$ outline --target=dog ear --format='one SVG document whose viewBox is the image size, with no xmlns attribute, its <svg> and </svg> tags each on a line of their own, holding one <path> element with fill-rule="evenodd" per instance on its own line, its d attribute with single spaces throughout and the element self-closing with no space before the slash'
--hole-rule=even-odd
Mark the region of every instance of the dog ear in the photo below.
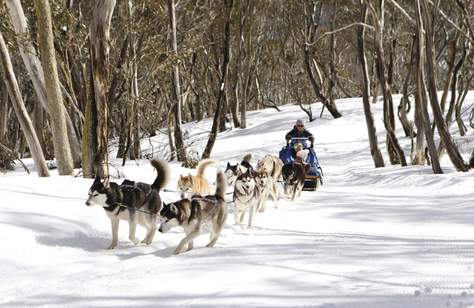
<svg viewBox="0 0 474 308">
<path fill-rule="evenodd" d="M 226 168 L 230 168 L 231 166 L 229 162 L 227 162 L 227 164 Z"/>
<path fill-rule="evenodd" d="M 97 175 L 94 180 L 93 185 L 96 185 L 101 184 L 101 180 L 99 176 Z"/>
<path fill-rule="evenodd" d="M 174 203 L 171 203 L 170 206 L 170 210 L 175 214 L 179 213 L 178 212 L 178 209 Z"/>
<path fill-rule="evenodd" d="M 102 183 L 106 188 L 109 188 L 110 187 L 110 183 L 109 178 L 108 176 L 107 179 L 106 177 Z"/>
</svg>

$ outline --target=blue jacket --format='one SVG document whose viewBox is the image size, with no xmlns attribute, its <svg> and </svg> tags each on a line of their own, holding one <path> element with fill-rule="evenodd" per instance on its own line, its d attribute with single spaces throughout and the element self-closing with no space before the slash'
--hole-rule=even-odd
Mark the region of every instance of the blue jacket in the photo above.
<svg viewBox="0 0 474 308">
<path fill-rule="evenodd" d="M 295 125 L 294 128 L 286 134 L 285 138 L 288 139 L 288 137 L 295 138 L 306 138 L 313 137 L 313 136 L 309 131 L 305 129 L 300 133 L 298 131 Z"/>
</svg>

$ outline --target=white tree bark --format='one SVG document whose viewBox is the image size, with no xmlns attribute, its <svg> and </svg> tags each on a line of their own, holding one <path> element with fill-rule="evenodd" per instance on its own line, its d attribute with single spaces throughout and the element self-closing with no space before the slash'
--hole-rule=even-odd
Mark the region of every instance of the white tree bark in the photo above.
<svg viewBox="0 0 474 308">
<path fill-rule="evenodd" d="M 10 58 L 6 44 L 1 33 L 0 34 L 0 55 L 6 77 L 6 81 L 9 95 L 14 109 L 29 147 L 37 172 L 40 177 L 45 177 L 49 175 L 44 156 L 34 128 L 23 102 Z"/>
<path fill-rule="evenodd" d="M 45 85 L 44 86 L 43 70 L 35 49 L 31 42 L 29 30 L 27 22 L 20 0 L 4 0 L 10 16 L 10 20 L 16 33 L 21 39 L 19 46 L 20 55 L 25 65 L 27 71 L 31 79 L 39 101 L 45 110 L 48 110 L 47 105 L 47 97 Z"/>
<path fill-rule="evenodd" d="M 58 165 L 58 171 L 60 175 L 68 175 L 73 173 L 73 163 L 70 145 L 68 139 L 64 105 L 58 76 L 57 65 L 55 54 L 51 12 L 48 0 L 34 0 L 37 19 L 38 29 L 42 29 L 42 31 L 38 31 L 39 35 L 39 46 L 41 53 L 41 62 L 44 68 L 44 78 L 48 102 L 48 108 L 51 116 L 50 118 L 52 131 L 55 157 Z"/>
<path fill-rule="evenodd" d="M 103 178 L 108 177 L 109 172 L 108 167 L 108 128 L 109 108 L 107 91 L 108 92 L 110 33 L 110 26 L 112 17 L 116 2 L 115 0 L 97 0 L 94 9 L 90 27 L 90 41 L 91 65 L 93 82 L 94 104 L 92 107 L 93 118 L 97 121 L 92 134 L 92 142 L 95 154 L 93 159 L 96 170 L 96 174 Z M 91 121 L 86 125 L 93 125 Z"/>
<path fill-rule="evenodd" d="M 35 48 L 31 42 L 30 38 L 30 34 L 27 21 L 20 0 L 4 0 L 15 32 L 22 40 L 18 43 L 21 58 L 32 81 L 35 92 L 42 108 L 46 110 L 51 117 L 48 105 L 43 69 Z M 64 110 L 66 117 L 68 135 L 75 165 L 79 165 L 81 161 L 81 147 L 77 136 L 75 133 L 73 124 L 65 108 Z"/>
</svg>

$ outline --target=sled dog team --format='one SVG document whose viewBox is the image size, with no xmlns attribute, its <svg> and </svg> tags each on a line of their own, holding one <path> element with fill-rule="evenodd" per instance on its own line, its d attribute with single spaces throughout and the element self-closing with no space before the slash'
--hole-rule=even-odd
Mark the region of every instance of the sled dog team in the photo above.
<svg viewBox="0 0 474 308">
<path fill-rule="evenodd" d="M 276 206 L 280 195 L 277 182 L 283 178 L 286 195 L 291 189 L 291 199 L 300 194 L 304 181 L 304 173 L 301 182 L 301 174 L 297 166 L 286 167 L 278 157 L 267 155 L 260 160 L 255 170 L 250 163 L 251 155 L 247 154 L 241 162 L 234 165 L 228 163 L 224 172 L 217 171 L 215 194 L 210 194 L 211 186 L 203 176 L 206 168 L 213 164 L 217 164 L 216 160 L 206 159 L 201 161 L 197 168 L 196 175 L 181 175 L 177 184 L 178 190 L 181 194 L 181 200 L 166 204 L 162 201 L 160 193 L 168 181 L 170 174 L 167 161 L 151 159 L 151 164 L 157 171 L 156 179 L 151 185 L 144 183 L 125 180 L 120 185 L 113 182 L 103 181 L 97 176 L 90 188 L 86 205 L 98 205 L 103 207 L 111 222 L 112 234 L 112 241 L 108 249 L 116 249 L 118 242 L 119 220 L 129 221 L 129 238 L 135 245 L 141 241 L 135 236 L 137 223 L 147 229 L 146 237 L 140 242 L 147 245 L 151 244 L 156 231 L 158 219 L 160 220 L 159 231 L 165 233 L 174 227 L 179 226 L 184 229 L 185 235 L 174 251 L 175 255 L 193 249 L 193 240 L 200 234 L 201 226 L 208 223 L 211 227 L 210 240 L 206 247 L 213 247 L 218 239 L 227 217 L 228 208 L 224 198 L 227 186 L 233 186 L 234 219 L 236 224 L 243 224 L 247 212 L 249 213 L 248 226 L 252 228 L 256 213 L 264 211 L 267 199 L 271 196 Z"/>
</svg>

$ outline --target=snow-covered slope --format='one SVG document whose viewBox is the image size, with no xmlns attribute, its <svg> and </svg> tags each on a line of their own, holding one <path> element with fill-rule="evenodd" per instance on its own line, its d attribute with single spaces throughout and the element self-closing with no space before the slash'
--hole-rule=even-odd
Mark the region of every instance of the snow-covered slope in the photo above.
<svg viewBox="0 0 474 308">
<path fill-rule="evenodd" d="M 473 173 L 456 173 L 446 156 L 442 162 L 444 175 L 433 175 L 430 166 L 388 167 L 374 170 L 368 147 L 366 127 L 360 99 L 348 99 L 336 102 L 344 117 L 335 120 L 326 115 L 306 125 L 316 138 L 316 148 L 326 176 L 324 186 L 316 192 L 304 192 L 295 203 L 282 199 L 277 210 L 270 200 L 266 212 L 257 216 L 255 228 L 249 230 L 234 226 L 232 214 L 215 248 L 205 248 L 208 234 L 198 237 L 193 251 L 176 256 L 171 254 L 184 233 L 177 228 L 166 234 L 157 234 L 151 246 L 133 246 L 128 240 L 128 225 L 121 222 L 119 249 L 105 250 L 111 239 L 110 222 L 100 207 L 87 207 L 84 203 L 91 180 L 71 177 L 39 178 L 19 170 L 0 176 L 0 307 L 114 307 L 125 306 L 148 307 L 350 307 L 474 307 L 474 189 Z M 219 135 L 212 155 L 224 166 L 227 161 L 238 162 L 245 153 L 252 152 L 255 161 L 268 153 L 277 154 L 284 142 L 283 137 L 297 118 L 305 118 L 297 106 L 284 106 L 281 113 L 269 109 L 249 113 L 249 129 L 234 129 Z M 138 163 L 128 162 L 123 171 L 130 179 L 151 182 L 156 174 L 144 159 Z M 205 144 L 209 121 L 186 125 L 194 149 L 201 151 Z M 180 173 L 190 172 L 172 163 L 172 179 L 163 195 L 166 201 L 177 200 L 176 181 Z M 386 162 L 381 105 L 373 106 L 382 149 Z M 474 138 L 470 130 L 466 137 L 456 139 L 466 159 L 472 147 Z M 154 152 L 163 144 L 159 138 L 143 141 L 143 148 L 153 145 Z M 410 140 L 401 137 L 405 151 L 409 157 Z M 469 95 L 465 107 L 474 104 L 474 95 Z M 213 181 L 215 169 L 210 168 L 206 176 Z M 139 227 L 140 238 L 145 231 Z"/>
</svg>

